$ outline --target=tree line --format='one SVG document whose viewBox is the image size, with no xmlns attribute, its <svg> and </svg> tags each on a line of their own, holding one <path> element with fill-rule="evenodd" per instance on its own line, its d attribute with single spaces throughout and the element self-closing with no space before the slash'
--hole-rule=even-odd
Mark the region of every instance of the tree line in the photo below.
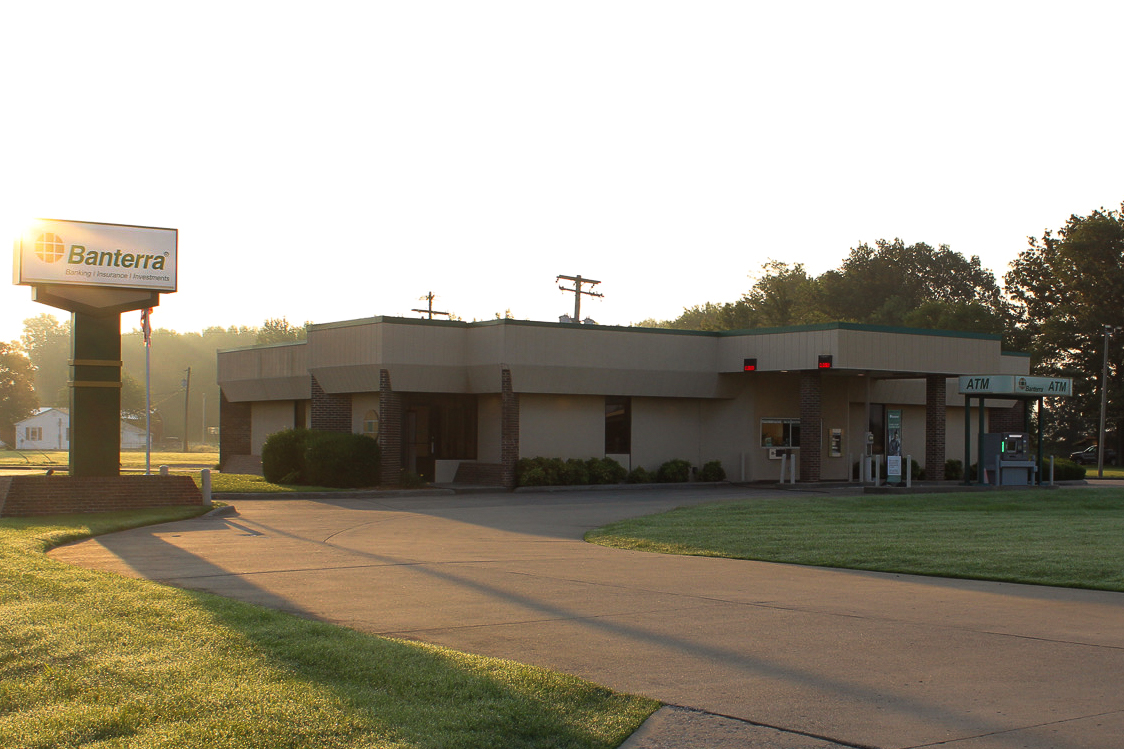
<svg viewBox="0 0 1124 749">
<path fill-rule="evenodd" d="M 261 326 L 210 327 L 200 332 L 180 333 L 158 327 L 151 332 L 151 391 L 153 443 L 181 444 L 185 434 L 190 445 L 216 441 L 212 428 L 219 427 L 219 390 L 217 384 L 217 350 L 253 345 L 303 340 L 310 324 L 292 325 L 284 318 L 267 319 Z M 25 320 L 20 341 L 0 345 L 0 440 L 14 446 L 14 424 L 33 414 L 37 407 L 69 407 L 69 365 L 72 323 L 47 312 Z M 143 427 L 146 403 L 145 388 L 145 348 L 142 330 L 136 329 L 122 334 L 122 409 L 124 416 Z M 190 367 L 190 390 L 187 382 Z"/>
<path fill-rule="evenodd" d="M 1071 442 L 1094 435 L 1099 417 L 1101 372 L 1105 354 L 1105 326 L 1124 326 L 1124 202 L 1119 210 L 1096 209 L 1083 217 L 1073 213 L 1060 228 L 1030 238 L 1001 281 L 974 256 L 967 258 L 946 246 L 883 240 L 852 248 L 839 267 L 812 277 L 802 264 L 768 260 L 746 293 L 734 301 L 705 303 L 687 308 L 674 320 L 643 320 L 640 326 L 706 330 L 754 329 L 836 321 L 999 334 L 1008 348 L 1030 353 L 1035 374 L 1074 378 L 1074 397 L 1053 403 L 1045 430 L 1050 442 Z M 309 323 L 297 327 L 278 317 L 255 327 L 209 328 L 197 334 L 158 329 L 152 332 L 152 402 L 161 436 L 198 441 L 206 436 L 206 427 L 218 427 L 219 394 L 216 382 L 216 350 L 303 339 Z M 11 444 L 12 425 L 40 406 L 66 406 L 70 324 L 46 313 L 26 320 L 20 342 L 0 343 L 0 439 Z M 140 330 L 123 334 L 123 409 L 143 415 L 144 348 Z M 1108 348 L 1108 425 L 1120 454 L 1119 436 L 1124 432 L 1124 336 L 1113 337 Z M 184 414 L 184 382 L 191 367 L 191 396 Z"/>
<path fill-rule="evenodd" d="M 935 248 L 925 243 L 907 245 L 900 239 L 853 247 L 839 267 L 817 276 L 808 275 L 803 264 L 768 260 L 749 290 L 738 300 L 689 306 L 675 320 L 642 320 L 641 326 L 701 330 L 726 330 L 792 326 L 826 322 L 845 322 L 1001 334 L 1006 348 L 1031 353 L 1034 374 L 1074 378 L 1074 397 L 1052 401 L 1044 433 L 1050 443 L 1070 443 L 1096 436 L 1099 418 L 1102 370 L 1105 362 L 1105 326 L 1124 326 L 1124 203 L 1119 210 L 1097 209 L 1084 216 L 1073 214 L 1059 230 L 1046 230 L 1041 238 L 1028 237 L 1028 248 L 1019 254 L 1000 283 L 995 274 L 982 266 L 978 256 L 967 258 L 944 245 Z M 1124 333 L 1111 338 L 1107 350 L 1107 430 L 1120 455 L 1124 430 Z"/>
</svg>

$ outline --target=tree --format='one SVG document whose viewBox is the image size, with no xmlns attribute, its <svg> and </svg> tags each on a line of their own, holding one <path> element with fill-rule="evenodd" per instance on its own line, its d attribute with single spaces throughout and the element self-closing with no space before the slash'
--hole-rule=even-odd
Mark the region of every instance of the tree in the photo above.
<svg viewBox="0 0 1124 749">
<path fill-rule="evenodd" d="M 307 321 L 300 327 L 291 325 L 285 317 L 280 318 L 271 318 L 266 320 L 258 331 L 256 343 L 261 344 L 266 344 L 301 341 L 306 339 L 308 328 L 312 325 L 312 321 Z"/>
<path fill-rule="evenodd" d="M 877 240 L 874 247 L 864 243 L 853 249 L 838 270 L 828 271 L 818 278 L 824 314 L 832 320 L 903 326 L 907 314 L 930 301 L 948 304 L 982 304 L 1002 320 L 1005 307 L 1000 288 L 993 273 L 983 268 L 977 255 L 967 258 L 943 245 L 936 249 L 924 242 L 907 246 L 900 238 L 892 241 Z"/>
<path fill-rule="evenodd" d="M 1053 439 L 1067 439 L 1092 434 L 1099 419 L 1101 374 L 1105 355 L 1104 325 L 1124 326 L 1124 217 L 1120 211 L 1101 208 L 1085 216 L 1072 215 L 1058 232 L 1046 230 L 1040 239 L 1029 237 L 1029 248 L 1020 254 L 1005 277 L 1006 291 L 1015 301 L 1019 324 L 1031 337 L 1037 370 L 1050 375 L 1074 377 L 1074 396 L 1053 411 L 1053 424 L 1047 422 L 1047 432 Z M 1118 439 L 1124 427 L 1124 357 L 1121 337 L 1113 339 L 1108 350 L 1108 415 Z"/>
<path fill-rule="evenodd" d="M 792 265 L 776 260 L 769 260 L 763 266 L 763 274 L 730 312 L 732 318 L 742 323 L 738 328 L 777 327 L 806 324 L 825 321 L 821 312 L 820 290 L 815 280 L 807 275 L 803 265 L 799 263 Z"/>
<path fill-rule="evenodd" d="M 33 386 L 33 368 L 29 359 L 14 343 L 0 343 L 0 439 L 10 446 L 15 446 L 15 423 L 34 414 L 38 406 Z"/>
<path fill-rule="evenodd" d="M 809 277 L 802 264 L 768 260 L 750 290 L 735 302 L 719 304 L 710 302 L 686 309 L 678 318 L 670 321 L 643 320 L 640 326 L 703 330 L 747 329 L 812 324 L 822 322 L 848 322 L 975 331 L 1015 336 L 1014 317 L 993 274 L 981 266 L 979 257 L 966 258 L 943 244 L 937 250 L 923 242 L 908 246 L 898 238 L 892 242 L 880 239 L 873 247 L 864 243 L 853 249 L 839 269 L 828 271 L 818 277 Z"/>
<path fill-rule="evenodd" d="M 44 313 L 24 320 L 24 332 L 21 338 L 22 345 L 33 368 L 33 384 L 39 402 L 46 406 L 66 407 L 69 401 L 68 388 L 71 327 L 69 319 L 61 323 L 51 314 Z"/>
</svg>

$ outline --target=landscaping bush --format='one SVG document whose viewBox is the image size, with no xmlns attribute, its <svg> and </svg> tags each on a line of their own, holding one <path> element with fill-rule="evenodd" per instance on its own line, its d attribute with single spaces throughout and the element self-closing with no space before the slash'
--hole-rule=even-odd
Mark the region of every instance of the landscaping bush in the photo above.
<svg viewBox="0 0 1124 749">
<path fill-rule="evenodd" d="M 662 464 L 657 471 L 657 481 L 661 483 L 680 483 L 689 481 L 691 464 L 688 461 L 680 459 L 673 459 Z"/>
<path fill-rule="evenodd" d="M 629 472 L 627 478 L 627 483 L 638 484 L 644 484 L 653 482 L 653 475 L 640 465 Z"/>
<path fill-rule="evenodd" d="M 963 465 L 962 461 L 955 459 L 948 459 L 945 463 L 945 480 L 959 480 L 963 478 Z"/>
<path fill-rule="evenodd" d="M 571 458 L 565 462 L 560 484 L 566 486 L 577 486 L 588 485 L 590 481 L 589 473 L 585 461 L 575 458 Z"/>
<path fill-rule="evenodd" d="M 275 432 L 267 437 L 262 448 L 262 464 L 263 476 L 268 482 L 278 484 L 299 484 L 304 483 L 306 448 L 310 430 L 298 428 Z"/>
<path fill-rule="evenodd" d="M 353 488 L 377 486 L 380 482 L 381 456 L 378 444 L 375 440 L 361 434 L 326 432 L 313 432 L 308 441 L 305 457 L 305 484 L 338 488 Z"/>
<path fill-rule="evenodd" d="M 586 463 L 589 480 L 591 484 L 617 484 L 624 481 L 628 473 L 624 467 L 611 458 L 591 458 Z"/>
<path fill-rule="evenodd" d="M 700 471 L 699 477 L 702 482 L 717 482 L 726 480 L 726 473 L 723 468 L 720 461 L 716 460 L 705 463 Z"/>
<path fill-rule="evenodd" d="M 1054 481 L 1084 480 L 1086 474 L 1086 467 L 1068 459 L 1064 458 L 1055 458 L 1054 463 Z M 1050 475 L 1050 465 L 1049 458 L 1044 458 L 1040 466 L 1041 476 L 1043 483 L 1049 481 Z"/>
</svg>

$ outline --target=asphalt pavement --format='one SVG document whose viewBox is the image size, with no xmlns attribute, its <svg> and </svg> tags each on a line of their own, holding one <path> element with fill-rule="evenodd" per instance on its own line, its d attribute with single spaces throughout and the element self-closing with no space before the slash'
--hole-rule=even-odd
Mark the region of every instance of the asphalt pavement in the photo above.
<svg viewBox="0 0 1124 749">
<path fill-rule="evenodd" d="M 699 503 L 775 496 L 777 490 L 729 486 L 686 489 L 305 499 L 237 499 L 235 512 L 117 533 L 54 550 L 51 555 L 70 562 L 205 590 L 382 635 L 413 639 L 569 672 L 619 690 L 647 695 L 667 704 L 623 745 L 628 749 L 755 747 L 762 749 L 826 749 L 840 747 L 983 749 L 1116 749 L 1124 735 L 1124 698 L 1118 684 L 1124 668 L 1124 594 L 827 569 L 700 557 L 668 556 L 604 548 L 581 541 L 585 531 L 617 519 Z"/>
</svg>

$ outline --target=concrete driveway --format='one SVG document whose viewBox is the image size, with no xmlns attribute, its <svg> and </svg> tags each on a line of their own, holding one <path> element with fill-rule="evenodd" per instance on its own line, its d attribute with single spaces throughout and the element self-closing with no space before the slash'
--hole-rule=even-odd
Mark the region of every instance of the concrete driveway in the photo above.
<svg viewBox="0 0 1124 749">
<path fill-rule="evenodd" d="M 319 500 L 271 499 L 237 500 L 235 516 L 203 518 L 115 534 L 54 550 L 55 558 L 242 599 L 378 634 L 408 638 L 565 671 L 623 691 L 644 694 L 680 708 L 664 711 L 625 746 L 878 747 L 1105 749 L 1120 747 L 1124 733 L 1124 595 L 1119 594 L 619 551 L 583 543 L 583 532 L 610 521 L 690 504 L 768 496 L 772 491 L 727 486 L 723 488 Z"/>
</svg>

